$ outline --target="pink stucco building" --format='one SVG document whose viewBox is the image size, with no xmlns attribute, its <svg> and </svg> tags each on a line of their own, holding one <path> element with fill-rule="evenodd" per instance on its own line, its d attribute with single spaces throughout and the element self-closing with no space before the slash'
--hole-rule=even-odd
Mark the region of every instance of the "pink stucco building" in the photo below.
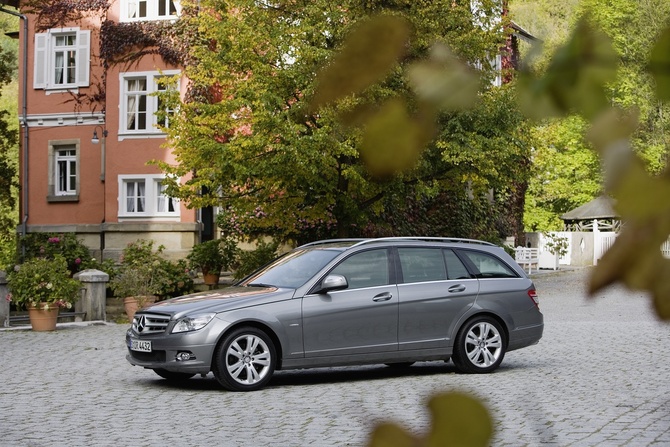
<svg viewBox="0 0 670 447">
<path fill-rule="evenodd" d="M 148 54 L 130 63 L 106 64 L 100 56 L 101 25 L 105 20 L 119 23 L 177 20 L 180 11 L 178 0 L 115 0 L 107 10 L 84 12 L 48 28 L 55 18 L 28 14 L 21 16 L 19 69 L 20 89 L 19 117 L 21 122 L 20 181 L 22 188 L 20 202 L 20 232 L 75 232 L 98 257 L 116 258 L 128 242 L 148 237 L 166 247 L 166 254 L 178 257 L 184 256 L 200 238 L 203 226 L 199 222 L 200 210 L 187 209 L 183 204 L 164 194 L 160 169 L 146 162 L 153 159 L 171 161 L 171 151 L 166 145 L 166 136 L 158 127 L 156 112 L 163 106 L 153 92 L 168 88 L 185 90 L 186 82 L 181 76 L 181 68 L 165 63 L 159 55 Z M 160 82 L 165 74 L 178 80 L 171 83 Z M 5 2 L 10 6 L 17 6 L 15 2 Z"/>
</svg>

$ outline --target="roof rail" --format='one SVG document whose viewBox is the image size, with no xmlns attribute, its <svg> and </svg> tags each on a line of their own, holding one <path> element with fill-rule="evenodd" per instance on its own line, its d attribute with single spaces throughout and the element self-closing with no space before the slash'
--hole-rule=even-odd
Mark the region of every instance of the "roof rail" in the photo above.
<svg viewBox="0 0 670 447">
<path fill-rule="evenodd" d="M 477 244 L 482 245 L 495 246 L 495 244 L 488 242 L 474 239 L 456 238 L 434 237 L 385 237 L 381 238 L 369 239 L 362 240 L 353 246 L 358 246 L 377 242 L 396 241 L 431 241 L 440 242 L 463 243 Z"/>
<path fill-rule="evenodd" d="M 345 242 L 358 243 L 366 240 L 367 239 L 359 238 L 344 238 L 342 239 L 332 239 L 316 241 L 301 245 L 296 248 L 301 248 L 310 247 L 329 244 L 338 243 L 347 243 Z"/>
</svg>

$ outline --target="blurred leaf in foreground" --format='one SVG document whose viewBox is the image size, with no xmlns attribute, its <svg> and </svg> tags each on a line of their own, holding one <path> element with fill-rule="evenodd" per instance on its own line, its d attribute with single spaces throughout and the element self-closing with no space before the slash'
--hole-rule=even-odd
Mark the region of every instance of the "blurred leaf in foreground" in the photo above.
<svg viewBox="0 0 670 447">
<path fill-rule="evenodd" d="M 432 135 L 424 123 L 409 116 L 404 102 L 398 99 L 393 99 L 384 104 L 375 115 L 371 116 L 365 126 L 360 150 L 362 158 L 371 174 L 377 177 L 385 177 L 404 170 L 410 169 L 419 157 L 425 145 Z"/>
<path fill-rule="evenodd" d="M 590 279 L 589 290 L 591 294 L 619 280 L 631 289 L 646 290 L 650 292 L 658 315 L 663 319 L 670 319 L 670 259 L 663 258 L 660 247 L 667 240 L 670 230 L 670 173 L 652 178 L 645 170 L 640 160 L 631 150 L 628 137 L 637 125 L 636 117 L 614 109 L 595 120 L 588 136 L 602 156 L 605 170 L 607 188 L 617 199 L 616 210 L 625 224 L 615 243 L 603 256 Z"/>
<path fill-rule="evenodd" d="M 591 120 L 609 105 L 604 86 L 616 77 L 618 58 L 609 38 L 601 31 L 592 27 L 585 17 L 576 26 L 569 41 L 556 51 L 544 75 L 536 79 L 529 73 L 524 71 L 519 74 L 520 94 L 520 104 L 525 113 L 530 117 L 538 119 L 554 116 L 564 116 L 574 112 L 579 113 Z"/>
<path fill-rule="evenodd" d="M 474 107 L 480 87 L 480 78 L 473 69 L 456 58 L 444 44 L 438 43 L 433 46 L 429 59 L 412 65 L 408 70 L 410 84 L 419 99 L 434 106 L 439 109 L 448 111 L 457 110 L 462 110 Z"/>
<path fill-rule="evenodd" d="M 655 45 L 650 56 L 649 71 L 652 75 L 656 83 L 656 90 L 658 98 L 665 101 L 670 101 L 670 28 L 664 30 Z"/>
<path fill-rule="evenodd" d="M 489 445 L 493 434 L 493 425 L 488 410 L 476 399 L 465 394 L 453 392 L 434 395 L 428 404 L 432 417 L 432 423 L 431 432 L 424 437 L 417 437 L 409 434 L 401 428 L 392 424 L 381 424 L 373 432 L 369 447 L 440 447 L 444 446 L 455 447 L 485 447 Z"/>
<path fill-rule="evenodd" d="M 349 95 L 360 92 L 383 78 L 398 61 L 407 49 L 410 33 L 410 27 L 406 20 L 398 16 L 382 15 L 373 18 L 357 26 L 347 38 L 342 48 L 318 75 L 317 89 L 311 106 L 315 109 Z"/>
</svg>

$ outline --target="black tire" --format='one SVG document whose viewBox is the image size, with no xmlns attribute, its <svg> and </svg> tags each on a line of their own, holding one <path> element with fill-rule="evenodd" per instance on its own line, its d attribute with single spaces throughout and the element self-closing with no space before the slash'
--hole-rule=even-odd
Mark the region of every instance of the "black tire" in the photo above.
<svg viewBox="0 0 670 447">
<path fill-rule="evenodd" d="M 408 368 L 412 366 L 415 362 L 398 362 L 394 363 L 386 363 L 385 365 L 389 367 L 399 369 Z"/>
<path fill-rule="evenodd" d="M 193 377 L 196 374 L 174 372 L 163 369 L 154 369 L 153 371 L 158 375 L 172 383 L 179 383 L 187 380 Z"/>
<path fill-rule="evenodd" d="M 251 327 L 241 327 L 227 334 L 216 350 L 212 369 L 217 381 L 226 389 L 232 391 L 252 391 L 260 389 L 266 385 L 272 377 L 276 364 L 276 350 L 270 337 L 264 331 Z"/>
<path fill-rule="evenodd" d="M 459 372 L 466 373 L 489 373 L 498 368 L 504 357 L 507 346 L 506 335 L 500 324 L 493 318 L 485 316 L 473 318 L 463 325 L 456 338 L 453 354 L 453 362 Z"/>
</svg>

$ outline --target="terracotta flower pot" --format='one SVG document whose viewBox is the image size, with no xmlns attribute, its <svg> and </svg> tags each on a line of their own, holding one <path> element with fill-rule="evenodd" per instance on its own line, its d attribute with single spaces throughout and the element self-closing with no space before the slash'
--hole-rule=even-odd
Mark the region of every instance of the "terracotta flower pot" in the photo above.
<svg viewBox="0 0 670 447">
<path fill-rule="evenodd" d="M 144 296 L 140 297 L 124 297 L 124 308 L 129 320 L 132 321 L 137 310 L 155 302 L 157 298 L 154 296 Z"/>
<path fill-rule="evenodd" d="M 28 309 L 29 317 L 33 332 L 34 331 L 53 331 L 56 329 L 57 319 L 59 311 L 59 307 L 53 304 L 49 304 L 48 309 L 44 309 L 47 303 L 40 303 L 36 306 L 29 306 Z"/>
<path fill-rule="evenodd" d="M 219 282 L 220 275 L 217 273 L 203 273 L 203 279 L 205 284 L 208 285 L 217 285 Z"/>
</svg>

